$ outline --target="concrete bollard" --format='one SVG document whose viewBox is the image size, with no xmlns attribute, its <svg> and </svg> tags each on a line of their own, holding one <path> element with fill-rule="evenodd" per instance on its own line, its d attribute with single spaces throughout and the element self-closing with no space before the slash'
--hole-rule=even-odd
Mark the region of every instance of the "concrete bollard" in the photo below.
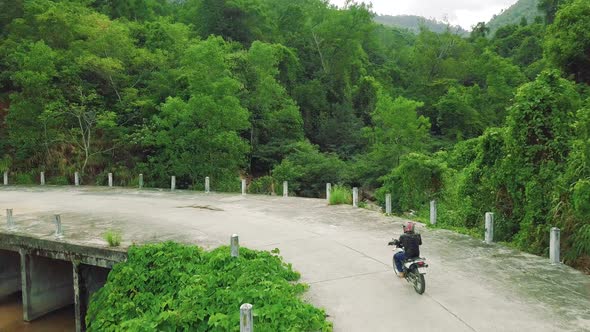
<svg viewBox="0 0 590 332">
<path fill-rule="evenodd" d="M 239 257 L 239 238 L 237 234 L 233 234 L 231 237 L 230 243 L 231 249 L 231 257 Z"/>
<path fill-rule="evenodd" d="M 3 175 L 3 182 L 4 186 L 7 186 L 8 184 L 8 171 L 5 171 Z"/>
<path fill-rule="evenodd" d="M 391 215 L 392 213 L 392 197 L 390 193 L 386 194 L 386 200 L 385 205 L 386 215 Z"/>
<path fill-rule="evenodd" d="M 210 179 L 211 178 L 207 177 L 205 179 L 205 193 L 210 193 Z"/>
<path fill-rule="evenodd" d="M 285 181 L 283 183 L 283 197 L 288 197 L 288 183 L 289 182 Z"/>
<path fill-rule="evenodd" d="M 80 181 L 79 172 L 75 172 L 75 177 L 74 182 L 75 186 L 79 186 L 80 185 Z"/>
<path fill-rule="evenodd" d="M 437 205 L 435 200 L 432 200 L 430 203 L 430 223 L 433 225 L 435 225 L 437 221 Z"/>
<path fill-rule="evenodd" d="M 171 176 L 171 191 L 174 191 L 176 186 L 176 180 L 175 176 Z"/>
<path fill-rule="evenodd" d="M 113 175 L 112 173 L 108 173 L 108 185 L 109 187 L 113 187 Z"/>
<path fill-rule="evenodd" d="M 40 172 L 40 185 L 43 186 L 45 185 L 45 174 L 44 172 Z"/>
<path fill-rule="evenodd" d="M 486 212 L 488 213 L 485 213 L 485 241 L 488 245 L 493 243 L 493 236 L 494 230 L 493 232 L 494 222 L 494 214 L 490 212 Z"/>
<path fill-rule="evenodd" d="M 330 202 L 331 190 L 331 183 L 327 183 L 326 186 L 326 199 L 328 203 Z"/>
<path fill-rule="evenodd" d="M 353 190 L 353 206 L 354 208 L 358 208 L 359 196 L 358 192 L 358 188 L 356 187 L 354 187 Z"/>
<path fill-rule="evenodd" d="M 253 306 L 250 304 L 246 303 L 241 305 L 240 310 L 240 332 L 253 332 L 254 330 L 254 326 L 252 310 Z"/>
<path fill-rule="evenodd" d="M 55 224 L 56 226 L 55 237 L 58 238 L 58 239 L 63 237 L 63 233 L 61 221 L 61 216 L 58 214 L 57 213 L 54 217 Z"/>
<path fill-rule="evenodd" d="M 143 182 L 143 174 L 139 174 L 139 187 L 140 189 L 143 188 L 144 183 Z"/>
<path fill-rule="evenodd" d="M 6 212 L 7 219 L 7 223 L 8 229 L 10 229 L 14 228 L 13 210 L 14 209 L 7 209 Z"/>
<path fill-rule="evenodd" d="M 552 229 L 551 227 L 550 240 L 550 260 L 551 264 L 560 264 L 560 229 L 555 227 L 553 227 Z"/>
<path fill-rule="evenodd" d="M 241 189 L 242 195 L 246 195 L 246 179 L 242 179 L 241 182 Z"/>
</svg>

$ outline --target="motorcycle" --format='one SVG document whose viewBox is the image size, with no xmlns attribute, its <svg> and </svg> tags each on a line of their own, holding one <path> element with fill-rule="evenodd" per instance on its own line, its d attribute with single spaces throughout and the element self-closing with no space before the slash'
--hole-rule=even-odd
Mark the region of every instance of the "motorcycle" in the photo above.
<svg viewBox="0 0 590 332">
<path fill-rule="evenodd" d="M 402 262 L 404 277 L 407 281 L 411 283 L 418 294 L 423 294 L 425 290 L 425 280 L 424 276 L 426 273 L 426 268 L 429 266 L 426 263 L 425 258 L 417 257 L 418 258 L 407 259 Z M 387 245 L 395 245 L 396 247 L 394 250 L 394 257 L 398 252 L 402 252 L 403 250 L 400 246 L 399 240 L 394 239 Z M 399 272 L 397 270 L 395 262 L 395 258 L 392 258 L 393 265 L 393 269 L 397 276 L 399 276 Z"/>
</svg>

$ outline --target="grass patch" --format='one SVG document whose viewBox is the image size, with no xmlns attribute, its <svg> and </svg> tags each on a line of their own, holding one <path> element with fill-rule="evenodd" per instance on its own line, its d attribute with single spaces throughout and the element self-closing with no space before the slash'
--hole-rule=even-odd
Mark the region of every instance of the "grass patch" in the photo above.
<svg viewBox="0 0 590 332">
<path fill-rule="evenodd" d="M 116 247 L 120 246 L 122 238 L 122 237 L 121 233 L 115 231 L 109 230 L 103 236 L 103 237 L 110 247 Z"/>
<path fill-rule="evenodd" d="M 352 204 L 352 192 L 350 189 L 343 186 L 336 185 L 332 189 L 330 196 L 329 204 L 331 205 L 348 204 Z"/>
</svg>

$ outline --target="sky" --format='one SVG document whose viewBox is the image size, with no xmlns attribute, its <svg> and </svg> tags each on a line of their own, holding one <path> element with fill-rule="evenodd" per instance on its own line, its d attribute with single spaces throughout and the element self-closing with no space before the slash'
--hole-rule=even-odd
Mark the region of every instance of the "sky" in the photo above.
<svg viewBox="0 0 590 332">
<path fill-rule="evenodd" d="M 477 23 L 482 21 L 486 22 L 490 20 L 494 14 L 498 14 L 502 11 L 518 1 L 516 0 L 364 0 L 369 1 L 373 4 L 373 11 L 379 14 L 386 15 L 416 15 L 449 22 L 453 25 L 459 25 L 468 30 Z M 346 0 L 330 0 L 331 3 L 341 7 Z"/>
</svg>

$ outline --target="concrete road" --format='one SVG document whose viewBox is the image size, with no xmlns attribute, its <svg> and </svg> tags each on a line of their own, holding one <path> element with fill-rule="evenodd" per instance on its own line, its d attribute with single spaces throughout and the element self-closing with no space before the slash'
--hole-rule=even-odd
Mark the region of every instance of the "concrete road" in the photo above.
<svg viewBox="0 0 590 332">
<path fill-rule="evenodd" d="M 0 209 L 13 208 L 19 232 L 45 238 L 53 238 L 52 214 L 61 213 L 66 241 L 106 247 L 102 234 L 107 229 L 121 230 L 125 245 L 166 240 L 176 240 L 210 248 L 229 243 L 231 233 L 239 233 L 241 245 L 268 250 L 279 248 L 283 257 L 302 273 L 303 281 L 311 285 L 307 296 L 311 302 L 326 309 L 337 331 L 590 331 L 590 277 L 568 267 L 549 265 L 548 259 L 526 254 L 498 245 L 487 246 L 481 241 L 447 231 L 418 228 L 425 241 L 421 251 L 430 265 L 426 279 L 426 293 L 422 296 L 415 293 L 410 284 L 396 278 L 392 270 L 392 252 L 386 244 L 392 237 L 399 236 L 403 220 L 384 216 L 376 212 L 344 206 L 327 206 L 325 200 L 225 194 L 96 188 L 50 187 L 43 188 L 5 187 L 0 189 Z M 1 218 L 0 231 L 7 231 L 5 220 Z"/>
</svg>

